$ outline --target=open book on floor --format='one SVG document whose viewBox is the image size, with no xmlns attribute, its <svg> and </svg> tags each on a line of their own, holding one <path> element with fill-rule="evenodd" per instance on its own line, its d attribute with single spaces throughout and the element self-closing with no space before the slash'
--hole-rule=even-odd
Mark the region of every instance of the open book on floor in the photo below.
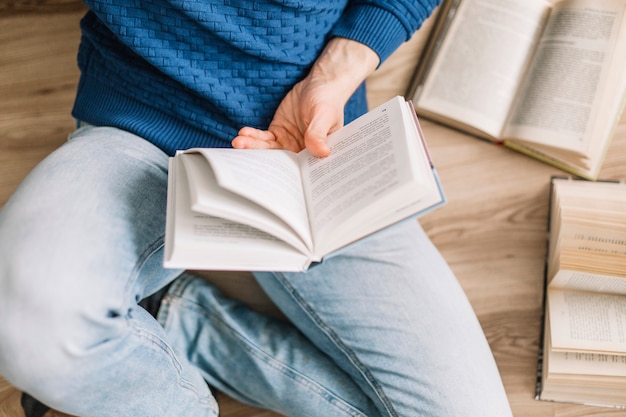
<svg viewBox="0 0 626 417">
<path fill-rule="evenodd" d="M 546 267 L 546 291 L 542 354 L 540 354 L 537 399 L 626 408 L 626 183 L 602 181 L 594 182 L 564 178 L 552 178 L 548 253 Z"/>
<path fill-rule="evenodd" d="M 298 153 L 279 150 L 249 150 L 196 148 L 177 153 L 170 161 L 164 266 L 174 268 L 217 270 L 262 270 L 291 271 L 304 270 L 330 253 L 375 232 L 402 220 L 422 214 L 443 204 L 445 200 L 412 104 L 397 96 L 327 137 L 331 156 L 317 159 L 305 150 Z"/>
<path fill-rule="evenodd" d="M 445 0 L 439 12 L 438 19 L 407 96 L 412 99 L 419 115 L 504 145 L 587 179 L 596 179 L 623 109 L 626 87 L 626 0 L 557 0 L 553 2 L 541 0 Z"/>
</svg>

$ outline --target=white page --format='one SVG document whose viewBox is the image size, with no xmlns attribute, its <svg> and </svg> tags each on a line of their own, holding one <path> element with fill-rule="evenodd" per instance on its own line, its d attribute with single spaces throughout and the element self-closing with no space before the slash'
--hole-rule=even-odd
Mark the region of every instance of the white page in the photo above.
<svg viewBox="0 0 626 417">
<path fill-rule="evenodd" d="M 626 376 L 626 355 L 613 355 L 583 352 L 561 352 L 550 350 L 544 353 L 547 357 L 548 371 L 550 375 L 584 375 L 621 376 Z M 548 317 L 545 336 L 550 346 L 550 333 L 551 331 Z"/>
<path fill-rule="evenodd" d="M 585 272 L 566 270 L 560 270 L 555 275 L 550 282 L 550 286 L 566 289 L 570 289 L 594 292 L 626 295 L 626 278 L 596 274 Z"/>
<path fill-rule="evenodd" d="M 437 114 L 441 114 L 483 131 L 497 139 L 500 135 L 541 30 L 549 3 L 541 0 L 463 0 L 455 14 L 453 23 L 447 33 L 425 83 L 416 93 L 414 100 L 418 107 Z"/>
<path fill-rule="evenodd" d="M 281 150 L 243 150 L 221 149 L 194 149 L 193 151 L 202 154 L 210 163 L 219 185 L 225 189 L 248 199 L 271 211 L 291 227 L 302 239 L 307 247 L 312 247 L 312 241 L 308 216 L 303 193 L 300 173 L 295 153 Z"/>
<path fill-rule="evenodd" d="M 378 224 L 390 223 L 401 220 L 407 212 L 418 213 L 415 207 L 430 190 L 440 202 L 441 196 L 434 181 L 430 163 L 424 153 L 419 153 L 422 149 L 420 139 L 413 131 L 408 131 L 405 122 L 406 118 L 415 118 L 414 114 L 409 114 L 409 107 L 403 98 L 398 97 L 371 111 L 364 117 L 342 129 L 341 134 L 329 136 L 330 156 L 320 159 L 304 152 L 300 153 L 305 192 L 309 203 L 310 216 L 318 255 L 342 246 L 361 237 L 364 230 L 375 231 Z M 405 141 L 408 134 L 408 149 Z"/>
<path fill-rule="evenodd" d="M 307 257 L 284 242 L 275 238 L 268 234 L 248 226 L 234 223 L 227 220 L 195 213 L 191 209 L 191 201 L 187 185 L 187 177 L 184 169 L 170 158 L 170 171 L 176 174 L 169 176 L 168 195 L 168 213 L 166 225 L 166 234 L 164 267 L 169 268 L 207 269 L 207 265 L 216 270 L 302 270 L 309 264 Z"/>
<path fill-rule="evenodd" d="M 583 350 L 598 351 L 609 353 L 622 352 L 626 354 L 626 296 L 582 291 L 571 291 L 552 288 L 548 291 L 548 300 L 552 346 L 554 350 L 566 350 L 579 351 Z"/>
<path fill-rule="evenodd" d="M 196 212 L 218 217 L 257 228 L 282 240 L 293 246 L 304 254 L 311 254 L 312 246 L 309 235 L 302 237 L 297 235 L 291 227 L 273 212 L 239 195 L 219 186 L 211 167 L 204 156 L 198 153 L 184 153 L 177 156 L 182 162 L 190 184 L 191 208 Z"/>
<path fill-rule="evenodd" d="M 557 352 L 553 351 L 549 353 L 549 367 L 550 373 L 568 374 L 577 375 L 592 375 L 615 376 L 626 377 L 626 355 L 613 355 L 589 353 L 567 352 Z"/>
<path fill-rule="evenodd" d="M 606 101 L 605 88 L 616 89 L 623 93 L 624 81 L 621 85 L 607 84 L 611 69 L 609 64 L 615 57 L 610 51 L 620 35 L 619 26 L 623 19 L 624 7 L 622 2 L 598 0 L 594 2 L 575 0 L 559 3 L 555 7 L 537 51 L 537 58 L 530 72 L 516 111 L 512 114 L 510 124 L 504 136 L 538 144 L 583 153 L 587 153 L 593 138 L 588 134 L 598 128 L 595 124 L 598 116 L 615 113 L 617 103 Z M 606 136 L 613 126 L 600 126 L 601 137 Z M 623 66 L 619 68 L 623 75 Z M 542 149 L 549 154 L 550 150 Z"/>
</svg>

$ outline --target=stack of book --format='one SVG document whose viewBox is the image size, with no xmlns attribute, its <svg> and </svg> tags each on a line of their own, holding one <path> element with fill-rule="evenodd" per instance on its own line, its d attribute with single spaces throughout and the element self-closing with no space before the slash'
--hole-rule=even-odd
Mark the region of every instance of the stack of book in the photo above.
<svg viewBox="0 0 626 417">
<path fill-rule="evenodd" d="M 599 181 L 599 174 L 626 100 L 626 0 L 444 0 L 438 11 L 437 19 L 406 96 L 413 101 L 418 115 L 533 157 L 577 177 L 552 178 L 551 202 L 546 270 L 545 309 L 536 399 L 626 408 L 626 183 Z"/>
<path fill-rule="evenodd" d="M 562 178 L 552 178 L 546 273 L 545 307 L 542 352 L 540 356 L 537 389 L 537 399 L 626 408 L 626 182 L 593 182 Z"/>
</svg>

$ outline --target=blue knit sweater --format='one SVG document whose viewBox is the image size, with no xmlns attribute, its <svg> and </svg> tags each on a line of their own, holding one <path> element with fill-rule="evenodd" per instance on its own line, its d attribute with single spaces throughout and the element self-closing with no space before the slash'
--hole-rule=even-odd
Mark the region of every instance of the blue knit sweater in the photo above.
<svg viewBox="0 0 626 417">
<path fill-rule="evenodd" d="M 244 126 L 267 128 L 280 101 L 295 83 L 303 78 L 329 38 L 339 36 L 359 41 L 375 50 L 383 62 L 402 42 L 407 40 L 431 13 L 438 0 L 362 0 L 358 1 L 330 0 L 87 0 L 90 10 L 81 22 L 82 36 L 78 59 L 81 75 L 73 112 L 74 117 L 95 125 L 115 126 L 135 133 L 154 143 L 169 154 L 191 147 L 228 147 L 239 129 Z M 346 123 L 367 111 L 363 85 L 349 101 L 345 111 Z"/>
</svg>

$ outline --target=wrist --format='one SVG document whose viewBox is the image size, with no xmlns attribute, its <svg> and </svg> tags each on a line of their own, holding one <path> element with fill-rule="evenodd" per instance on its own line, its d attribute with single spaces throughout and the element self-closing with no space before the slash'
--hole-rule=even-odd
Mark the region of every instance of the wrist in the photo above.
<svg viewBox="0 0 626 417">
<path fill-rule="evenodd" d="M 380 61 L 376 52 L 367 46 L 359 42 L 345 38 L 338 37 L 331 39 L 311 69 L 310 76 L 317 81 L 333 86 L 336 92 L 342 96 L 347 100 L 369 75 L 371 75 L 378 66 Z"/>
</svg>

